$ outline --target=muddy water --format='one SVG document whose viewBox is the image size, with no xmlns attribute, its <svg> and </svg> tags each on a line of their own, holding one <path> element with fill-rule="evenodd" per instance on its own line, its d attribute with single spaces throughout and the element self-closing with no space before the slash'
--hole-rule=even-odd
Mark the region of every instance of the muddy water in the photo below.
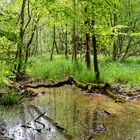
<svg viewBox="0 0 140 140">
<path fill-rule="evenodd" d="M 35 92 L 45 91 L 45 94 L 37 97 L 33 100 L 26 103 L 21 107 L 9 109 L 8 111 L 4 109 L 0 111 L 1 118 L 5 120 L 7 124 L 7 133 L 11 137 L 17 140 L 65 140 L 73 138 L 75 140 L 114 140 L 112 139 L 119 140 L 140 140 L 140 104 L 136 103 L 130 103 L 120 104 L 116 103 L 111 99 L 105 96 L 96 94 L 91 95 L 91 94 L 84 93 L 73 87 L 65 86 L 61 88 L 45 89 L 41 89 Z M 36 124 L 34 121 L 36 117 L 42 114 L 35 110 L 39 110 L 41 113 L 46 112 L 45 115 L 47 118 L 42 117 L 38 120 L 43 124 Z M 55 127 L 57 121 L 58 125 L 66 129 L 63 131 L 61 131 Z M 20 127 L 22 126 L 27 126 L 27 125 L 32 127 L 30 128 Z M 50 118 L 55 122 L 54 125 L 48 118 Z M 36 109 L 30 106 L 33 105 Z"/>
</svg>

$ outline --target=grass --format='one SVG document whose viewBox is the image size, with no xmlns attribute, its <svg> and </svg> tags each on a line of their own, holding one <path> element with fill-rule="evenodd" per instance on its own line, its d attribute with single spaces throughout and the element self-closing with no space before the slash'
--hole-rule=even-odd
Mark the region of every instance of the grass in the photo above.
<svg viewBox="0 0 140 140">
<path fill-rule="evenodd" d="M 93 68 L 91 70 L 87 70 L 84 60 L 77 60 L 76 63 L 72 63 L 70 58 L 66 60 L 63 56 L 60 56 L 56 55 L 53 60 L 54 61 L 50 61 L 48 56 L 46 55 L 41 55 L 43 56 L 31 57 L 29 60 L 26 71 L 26 74 L 31 77 L 42 80 L 43 79 L 56 80 L 62 79 L 67 76 L 69 75 L 73 75 L 74 76 L 80 81 L 85 83 L 88 82 L 93 82 L 95 81 L 95 77 L 94 73 Z M 113 62 L 110 58 L 106 58 L 102 56 L 100 56 L 99 59 L 99 64 L 101 80 L 103 82 L 115 83 L 122 82 L 129 84 L 139 84 L 140 82 L 140 57 L 134 57 L 130 58 L 125 61 L 121 63 L 117 62 Z"/>
<path fill-rule="evenodd" d="M 12 106 L 18 104 L 21 100 L 21 94 L 15 93 L 14 92 L 9 90 L 9 91 L 6 92 L 0 99 L 0 105 L 5 106 Z"/>
<path fill-rule="evenodd" d="M 101 78 L 103 81 L 107 81 L 111 83 L 116 83 L 121 82 L 131 84 L 140 84 L 140 56 L 139 58 L 133 57 L 135 58 L 130 58 L 127 60 L 121 63 L 117 62 L 114 62 L 108 59 L 102 60 L 101 58 L 100 62 Z"/>
</svg>

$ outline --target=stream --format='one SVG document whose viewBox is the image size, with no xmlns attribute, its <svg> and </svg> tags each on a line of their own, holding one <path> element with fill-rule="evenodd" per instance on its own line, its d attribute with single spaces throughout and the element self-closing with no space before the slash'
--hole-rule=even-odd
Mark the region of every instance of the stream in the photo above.
<svg viewBox="0 0 140 140">
<path fill-rule="evenodd" d="M 16 140 L 78 140 L 136 140 L 140 140 L 140 103 L 136 103 L 128 102 L 123 104 L 119 103 L 115 103 L 112 99 L 100 94 L 90 94 L 83 92 L 76 88 L 72 86 L 64 86 L 60 88 L 49 88 L 51 89 L 40 88 L 34 92 L 45 93 L 42 95 L 40 95 L 31 100 L 24 102 L 22 105 L 8 108 L 0 107 L 0 112 L 1 120 L 6 123 L 4 131 L 6 137 Z"/>
</svg>

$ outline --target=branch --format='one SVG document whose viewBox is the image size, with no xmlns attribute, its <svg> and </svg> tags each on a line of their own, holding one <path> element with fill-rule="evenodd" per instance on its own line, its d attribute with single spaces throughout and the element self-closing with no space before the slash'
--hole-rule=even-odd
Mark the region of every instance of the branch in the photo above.
<svg viewBox="0 0 140 140">
<path fill-rule="evenodd" d="M 23 31 L 25 34 L 25 31 L 29 24 L 31 20 L 30 9 L 30 3 L 29 5 L 30 1 L 31 0 L 28 0 L 28 20 L 24 28 L 24 31 Z"/>
<path fill-rule="evenodd" d="M 36 21 L 34 22 L 36 22 L 34 26 L 33 31 L 29 40 L 27 44 L 27 47 L 28 49 L 31 44 L 34 37 L 34 34 L 37 27 L 37 25 L 40 19 L 40 17 L 38 17 Z"/>
<path fill-rule="evenodd" d="M 77 87 L 88 92 L 95 93 L 93 92 L 97 90 L 102 92 L 103 93 L 104 93 L 113 99 L 117 102 L 123 102 L 121 103 L 125 102 L 125 99 L 118 95 L 113 93 L 110 91 L 111 87 L 108 83 L 103 84 L 103 83 L 98 84 L 88 83 L 87 84 L 81 83 L 73 77 L 71 76 L 69 76 L 68 79 L 61 81 L 58 82 L 53 84 L 48 84 L 44 85 L 46 84 L 32 85 L 26 85 L 21 88 L 34 88 L 34 89 L 43 87 L 45 88 L 60 87 L 66 85 L 70 85 L 74 84 Z"/>
<path fill-rule="evenodd" d="M 46 112 L 43 113 L 37 117 L 34 121 L 36 121 L 40 118 L 45 115 Z"/>
<path fill-rule="evenodd" d="M 66 85 L 72 85 L 71 81 L 68 79 L 64 80 L 63 80 L 53 84 L 49 84 L 43 85 L 45 84 L 33 85 L 26 85 L 21 88 L 38 88 L 42 87 L 47 88 L 56 87 L 60 87 Z"/>
</svg>

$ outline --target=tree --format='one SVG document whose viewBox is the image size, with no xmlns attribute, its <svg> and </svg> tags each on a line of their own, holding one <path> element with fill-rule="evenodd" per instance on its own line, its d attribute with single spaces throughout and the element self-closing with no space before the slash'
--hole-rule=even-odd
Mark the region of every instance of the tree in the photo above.
<svg viewBox="0 0 140 140">
<path fill-rule="evenodd" d="M 25 74 L 26 64 L 29 56 L 29 52 L 31 44 L 32 44 L 35 33 L 36 30 L 38 25 L 41 18 L 41 17 L 43 10 L 41 12 L 39 11 L 41 7 L 40 8 L 40 3 L 34 2 L 34 3 L 30 0 L 23 0 L 21 6 L 21 10 L 17 23 L 18 28 L 19 26 L 19 37 L 20 41 L 17 46 L 17 50 L 16 55 L 17 64 L 15 66 L 16 74 L 16 78 L 17 80 L 21 78 L 21 76 Z"/>
<path fill-rule="evenodd" d="M 86 52 L 86 60 L 87 68 L 90 69 L 91 67 L 90 53 L 90 31 L 89 30 L 91 25 L 90 24 L 90 19 L 88 17 L 88 11 L 87 13 L 88 8 L 88 4 L 86 4 L 85 11 L 85 23 L 86 33 L 85 34 L 86 38 L 85 36 L 86 40 L 85 38 L 86 50 L 85 48 Z"/>
</svg>

